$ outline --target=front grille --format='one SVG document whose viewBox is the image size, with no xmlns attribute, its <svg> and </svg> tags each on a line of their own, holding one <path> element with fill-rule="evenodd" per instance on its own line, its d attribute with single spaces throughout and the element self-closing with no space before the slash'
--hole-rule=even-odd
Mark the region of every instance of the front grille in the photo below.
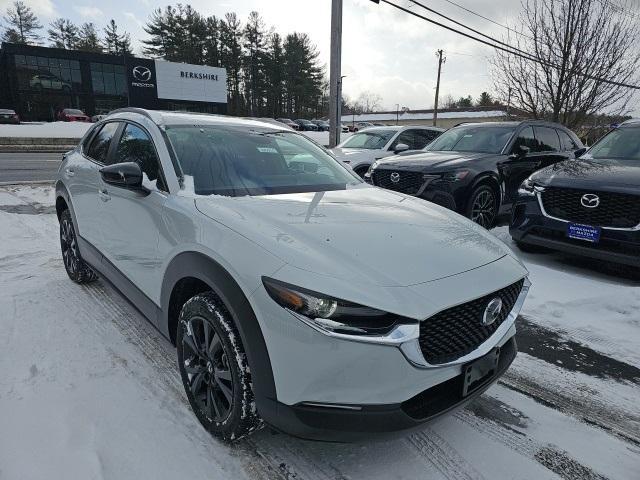
<svg viewBox="0 0 640 480">
<path fill-rule="evenodd" d="M 620 193 L 598 192 L 583 190 L 547 187 L 542 194 L 542 203 L 546 212 L 551 216 L 576 223 L 605 227 L 618 228 L 632 228 L 640 224 L 640 196 Z M 581 200 L 584 194 L 596 194 L 601 201 L 596 208 L 587 208 L 582 205 Z"/>
<path fill-rule="evenodd" d="M 416 172 L 375 169 L 373 173 L 373 181 L 374 185 L 384 188 L 412 195 L 417 194 L 420 188 L 424 183 L 423 173 Z M 395 183 L 392 179 L 392 174 L 397 180 Z M 395 177 L 396 173 L 399 177 Z"/>
<path fill-rule="evenodd" d="M 524 280 L 520 280 L 512 285 L 478 299 L 445 310 L 421 322 L 419 342 L 423 356 L 429 364 L 439 364 L 451 362 L 470 353 L 477 348 L 491 336 L 505 320 L 513 308 L 524 284 Z M 486 326 L 482 324 L 484 313 L 489 302 L 496 297 L 501 297 L 503 304 L 502 309 L 497 319 L 491 324 Z"/>
</svg>

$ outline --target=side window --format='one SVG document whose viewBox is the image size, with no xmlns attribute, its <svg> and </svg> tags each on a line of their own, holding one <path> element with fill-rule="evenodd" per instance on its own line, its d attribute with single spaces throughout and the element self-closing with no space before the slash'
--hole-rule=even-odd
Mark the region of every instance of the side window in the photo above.
<svg viewBox="0 0 640 480">
<path fill-rule="evenodd" d="M 514 147 L 514 151 L 521 146 L 525 146 L 529 148 L 531 152 L 535 152 L 540 151 L 538 143 L 534 135 L 533 127 L 526 127 L 519 133 L 518 137 L 515 142 Z"/>
<path fill-rule="evenodd" d="M 409 146 L 409 149 L 415 149 L 414 144 L 414 136 L 411 130 L 406 130 L 398 135 L 398 137 L 394 140 L 392 144 L 389 148 L 389 150 L 394 150 L 398 144 L 405 144 Z"/>
<path fill-rule="evenodd" d="M 562 151 L 574 151 L 579 148 L 572 139 L 569 134 L 562 130 L 557 130 L 561 143 Z"/>
<path fill-rule="evenodd" d="M 148 181 L 155 184 L 157 188 L 165 190 L 159 161 L 152 141 L 144 130 L 137 126 L 132 124 L 127 124 L 120 138 L 113 163 L 134 162 L 139 164 L 143 173 L 143 184 Z"/>
<path fill-rule="evenodd" d="M 422 149 L 435 138 L 434 132 L 427 130 L 416 129 L 411 131 L 413 134 L 413 146 L 409 145 L 414 149 Z"/>
<path fill-rule="evenodd" d="M 555 129 L 546 127 L 534 127 L 535 135 L 540 145 L 540 151 L 545 152 L 555 152 L 560 151 L 560 142 L 557 134 Z"/>
<path fill-rule="evenodd" d="M 98 133 L 94 136 L 90 146 L 87 152 L 87 156 L 100 163 L 105 163 L 107 159 L 107 156 L 111 142 L 119 126 L 119 122 L 111 122 L 105 124 Z"/>
</svg>

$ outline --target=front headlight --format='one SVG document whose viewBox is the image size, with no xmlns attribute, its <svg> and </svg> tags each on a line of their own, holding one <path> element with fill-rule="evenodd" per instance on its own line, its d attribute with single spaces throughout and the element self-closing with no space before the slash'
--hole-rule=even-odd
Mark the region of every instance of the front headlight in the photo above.
<svg viewBox="0 0 640 480">
<path fill-rule="evenodd" d="M 468 170 L 458 170 L 460 171 L 447 172 L 442 174 L 441 176 L 442 180 L 449 182 L 455 182 L 460 181 L 464 179 L 468 176 L 469 172 Z"/>
<path fill-rule="evenodd" d="M 533 196 L 536 191 L 541 191 L 541 188 L 536 186 L 532 179 L 529 177 L 522 183 L 518 189 L 518 194 L 526 196 Z"/>
<path fill-rule="evenodd" d="M 397 324 L 419 323 L 415 320 L 403 317 L 379 310 L 328 296 L 263 276 L 263 283 L 269 296 L 281 306 L 311 321 L 313 325 L 325 331 L 350 335 L 365 335 L 378 336 L 387 335 Z"/>
</svg>

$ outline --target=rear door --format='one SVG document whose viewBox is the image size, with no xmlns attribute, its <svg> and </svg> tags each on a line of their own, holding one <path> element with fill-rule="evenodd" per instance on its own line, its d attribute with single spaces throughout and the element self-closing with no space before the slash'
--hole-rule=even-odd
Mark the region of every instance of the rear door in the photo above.
<svg viewBox="0 0 640 480">
<path fill-rule="evenodd" d="M 154 143 L 146 129 L 137 123 L 127 122 L 123 127 L 109 163 L 137 162 L 143 171 L 143 185 L 149 191 L 145 193 L 102 183 L 101 188 L 102 227 L 101 250 L 106 259 L 121 273 L 131 281 L 149 298 L 159 304 L 158 292 L 161 279 L 158 249 L 159 232 L 163 224 L 163 209 L 168 193 L 165 179 Z"/>
<path fill-rule="evenodd" d="M 543 168 L 563 160 L 567 160 L 571 155 L 564 152 L 556 129 L 551 127 L 541 126 L 534 126 L 534 131 L 539 147 L 538 157 L 540 160 L 540 164 L 537 169 Z"/>
</svg>

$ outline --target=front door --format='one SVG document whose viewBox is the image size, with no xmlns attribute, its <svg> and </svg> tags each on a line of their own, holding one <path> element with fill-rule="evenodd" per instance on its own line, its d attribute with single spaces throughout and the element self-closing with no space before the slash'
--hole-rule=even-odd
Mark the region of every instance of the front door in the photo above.
<svg viewBox="0 0 640 480">
<path fill-rule="evenodd" d="M 135 162 L 139 164 L 143 173 L 143 185 L 149 192 L 142 192 L 102 183 L 100 195 L 102 210 L 102 236 L 100 249 L 107 260 L 150 299 L 159 304 L 159 297 L 161 277 L 159 273 L 161 260 L 158 254 L 159 231 L 163 226 L 162 213 L 167 193 L 164 178 L 153 142 L 147 132 L 141 127 L 132 123 L 126 123 L 109 163 Z"/>
</svg>

